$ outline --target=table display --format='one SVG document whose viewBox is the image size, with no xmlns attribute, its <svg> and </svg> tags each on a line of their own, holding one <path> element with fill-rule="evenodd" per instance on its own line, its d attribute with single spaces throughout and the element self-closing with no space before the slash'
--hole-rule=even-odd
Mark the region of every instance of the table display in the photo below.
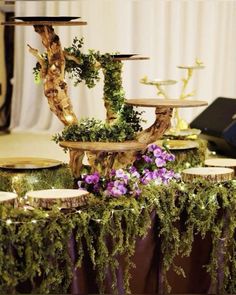
<svg viewBox="0 0 236 295">
<path fill-rule="evenodd" d="M 106 293 L 124 294 L 169 293 L 219 293 L 236 291 L 236 266 L 235 262 L 236 248 L 235 236 L 236 186 L 232 170 L 220 168 L 220 172 L 215 168 L 195 168 L 194 176 L 191 170 L 182 170 L 196 165 L 203 165 L 206 146 L 201 141 L 169 142 L 163 136 L 170 126 L 174 108 L 206 106 L 206 101 L 184 99 L 189 97 L 185 90 L 194 68 L 203 68 L 199 61 L 196 66 L 187 66 L 188 75 L 183 85 L 180 99 L 126 99 L 122 85 L 122 67 L 124 61 L 140 61 L 149 59 L 135 54 L 101 54 L 92 50 L 87 54 L 82 53 L 83 40 L 75 38 L 71 46 L 63 49 L 53 26 L 87 25 L 75 17 L 18 17 L 2 25 L 32 26 L 41 38 L 46 51 L 42 53 L 28 44 L 29 50 L 38 60 L 34 70 L 35 78 L 43 82 L 44 92 L 51 110 L 65 126 L 61 134 L 54 135 L 54 140 L 63 148 L 70 151 L 70 168 L 55 162 L 42 167 L 38 158 L 38 166 L 30 160 L 19 163 L 2 161 L 0 168 L 0 189 L 6 193 L 0 194 L 0 278 L 0 293 L 69 293 L 73 294 Z M 69 73 L 77 85 L 83 81 L 90 88 L 95 86 L 99 79 L 99 71 L 104 75 L 103 101 L 106 111 L 106 121 L 76 118 L 65 81 L 65 73 Z M 141 126 L 142 118 L 134 106 L 153 107 L 156 114 L 155 122 L 143 131 Z M 143 84 L 154 85 L 163 96 L 162 86 L 175 84 L 174 80 L 153 80 L 143 79 Z M 183 153 L 190 158 L 176 158 L 170 151 Z M 17 192 L 17 197 L 9 201 L 6 196 L 12 191 Z M 184 283 L 179 284 L 182 279 L 175 275 L 186 276 Z M 198 249 L 204 249 L 204 253 L 199 257 Z M 162 148 L 156 144 L 161 139 Z M 179 167 L 175 159 L 182 163 Z"/>
</svg>

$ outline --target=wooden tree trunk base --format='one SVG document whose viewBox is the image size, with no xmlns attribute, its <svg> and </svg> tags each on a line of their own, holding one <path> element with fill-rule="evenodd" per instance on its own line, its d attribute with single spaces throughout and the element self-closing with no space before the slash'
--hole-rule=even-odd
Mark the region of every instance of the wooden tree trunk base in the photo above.
<svg viewBox="0 0 236 295">
<path fill-rule="evenodd" d="M 216 167 L 198 167 L 196 168 L 192 168 L 186 169 L 182 171 L 182 180 L 186 182 L 191 182 L 195 179 L 205 179 L 211 182 L 221 182 L 228 181 L 233 179 L 234 173 L 233 169 L 228 168 Z"/>
<path fill-rule="evenodd" d="M 75 208 L 86 205 L 89 197 L 89 193 L 88 192 L 84 190 L 72 189 L 51 189 L 47 190 L 41 190 L 28 192 L 27 195 L 29 203 L 32 207 L 42 208 L 49 209 L 56 205 L 63 209 L 68 209 Z"/>
<path fill-rule="evenodd" d="M 154 142 L 162 137 L 165 132 L 165 131 L 169 129 L 171 125 L 171 118 L 173 110 L 173 108 L 165 107 L 157 107 L 156 110 L 156 119 L 152 126 L 141 132 L 137 135 L 137 140 L 142 143 L 149 144 Z"/>
<path fill-rule="evenodd" d="M 205 161 L 205 165 L 209 167 L 222 167 L 235 169 L 234 170 L 236 176 L 236 159 L 232 158 L 214 158 L 210 159 L 206 159 Z"/>
<path fill-rule="evenodd" d="M 12 192 L 10 192 L 0 191 L 0 204 L 6 204 L 13 205 L 13 206 L 17 205 L 17 194 L 16 194 Z"/>
</svg>

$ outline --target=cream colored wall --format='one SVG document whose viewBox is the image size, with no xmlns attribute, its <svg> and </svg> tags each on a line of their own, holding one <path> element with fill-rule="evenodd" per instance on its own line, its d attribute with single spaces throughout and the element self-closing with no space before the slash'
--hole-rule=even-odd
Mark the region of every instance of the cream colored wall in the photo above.
<svg viewBox="0 0 236 295">
<path fill-rule="evenodd" d="M 2 26 L 0 26 L 0 82 L 2 86 L 2 91 L 0 94 L 0 106 L 3 104 L 5 96 L 6 88 L 6 80 L 5 69 L 4 52 L 4 27 Z M 0 11 L 0 23 L 4 21 L 5 19 L 4 13 Z"/>
</svg>

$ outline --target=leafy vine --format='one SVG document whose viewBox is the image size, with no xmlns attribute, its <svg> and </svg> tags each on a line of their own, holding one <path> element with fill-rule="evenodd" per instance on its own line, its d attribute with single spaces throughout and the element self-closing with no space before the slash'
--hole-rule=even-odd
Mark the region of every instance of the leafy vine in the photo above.
<svg viewBox="0 0 236 295">
<path fill-rule="evenodd" d="M 163 285 L 168 288 L 167 272 L 172 267 L 180 274 L 184 272 L 178 265 L 174 266 L 174 258 L 179 255 L 186 256 L 190 255 L 195 236 L 198 232 L 204 238 L 207 234 L 211 236 L 212 242 L 212 249 L 206 269 L 211 276 L 213 286 L 218 280 L 219 272 L 224 274 L 222 292 L 235 293 L 236 268 L 235 261 L 236 204 L 235 181 L 231 181 L 219 184 L 212 184 L 207 181 L 197 181 L 193 183 L 171 182 L 168 186 L 152 184 L 145 185 L 139 198 L 129 198 L 122 196 L 118 198 L 92 198 L 88 206 L 68 212 L 61 212 L 57 206 L 48 211 L 37 209 L 29 211 L 0 204 L 0 293 L 53 293 L 67 293 L 72 279 L 72 270 L 73 266 L 82 267 L 87 254 L 96 273 L 97 284 L 101 293 L 108 292 L 104 282 L 108 269 L 112 275 L 113 281 L 110 292 L 116 293 L 118 289 L 115 272 L 119 266 L 119 255 L 125 255 L 125 269 L 122 283 L 127 294 L 131 292 L 129 284 L 131 269 L 133 265 L 132 258 L 135 251 L 137 237 L 144 237 L 151 225 L 151 213 L 155 212 L 157 219 L 155 230 L 161 241 Z M 71 238 L 75 241 L 77 252 L 77 258 L 74 262 L 68 254 L 68 242 Z M 223 255 L 224 264 L 221 264 L 220 255 Z M 227 219 L 227 232 L 224 226 Z M 178 226 L 178 222 L 184 224 L 184 226 Z M 223 241 L 223 245 L 218 243 Z"/>
</svg>

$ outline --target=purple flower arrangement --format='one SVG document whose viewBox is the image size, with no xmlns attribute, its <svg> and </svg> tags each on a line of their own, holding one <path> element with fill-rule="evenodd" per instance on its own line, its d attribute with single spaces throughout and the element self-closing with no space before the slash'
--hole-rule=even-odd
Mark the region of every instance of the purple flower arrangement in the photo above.
<svg viewBox="0 0 236 295">
<path fill-rule="evenodd" d="M 165 167 L 168 162 L 173 161 L 175 157 L 155 144 L 151 144 L 144 153 L 139 153 L 136 158 L 135 162 L 130 166 L 125 169 L 111 170 L 109 174 L 106 178 L 97 172 L 90 174 L 84 174 L 78 182 L 78 187 L 82 189 L 86 189 L 90 192 L 98 196 L 105 195 L 109 197 L 131 196 L 138 197 L 141 193 L 141 189 L 142 185 L 147 185 L 152 182 L 158 185 L 161 184 L 168 184 L 170 180 L 179 178 L 179 174 L 176 174 L 173 170 L 169 170 Z"/>
</svg>

